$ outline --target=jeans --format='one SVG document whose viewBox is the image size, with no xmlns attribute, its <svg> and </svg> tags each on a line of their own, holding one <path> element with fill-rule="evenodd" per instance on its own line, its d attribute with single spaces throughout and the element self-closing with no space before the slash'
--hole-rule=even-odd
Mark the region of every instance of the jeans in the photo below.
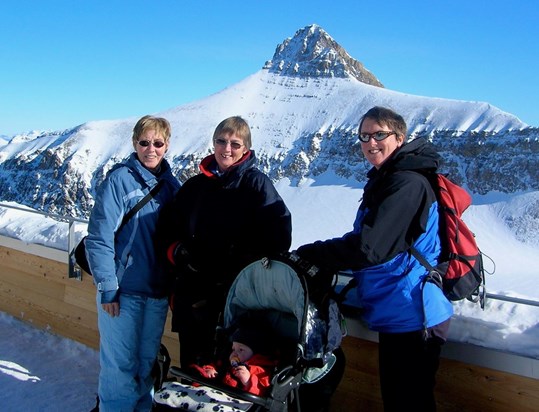
<svg viewBox="0 0 539 412">
<path fill-rule="evenodd" d="M 99 291 L 97 295 L 98 325 L 100 336 L 100 370 L 98 392 L 100 401 L 99 408 L 100 412 L 112 411 L 117 412 L 150 411 L 152 406 L 153 384 L 151 373 L 159 348 L 168 310 L 168 298 L 156 299 L 140 296 L 120 294 L 120 316 L 112 317 L 102 309 Z"/>
</svg>

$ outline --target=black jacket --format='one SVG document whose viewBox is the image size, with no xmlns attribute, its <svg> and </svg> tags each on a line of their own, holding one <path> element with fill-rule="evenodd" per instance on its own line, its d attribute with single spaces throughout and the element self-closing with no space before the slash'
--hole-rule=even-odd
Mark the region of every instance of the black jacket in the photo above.
<svg viewBox="0 0 539 412">
<path fill-rule="evenodd" d="M 187 263 L 197 271 L 193 274 L 186 271 L 181 262 L 177 262 L 176 268 L 184 272 L 183 281 L 178 283 L 178 288 L 210 288 L 217 283 L 229 286 L 239 271 L 254 260 L 288 250 L 291 244 L 291 215 L 285 204 L 268 177 L 254 166 L 256 158 L 252 149 L 239 163 L 233 166 L 220 176 L 215 173 L 216 165 L 214 154 L 205 158 L 200 166 L 202 173 L 187 180 L 179 190 L 172 204 L 162 214 L 159 233 L 161 246 L 167 249 L 175 242 L 179 241 L 187 252 Z"/>
<path fill-rule="evenodd" d="M 360 228 L 358 222 L 354 223 L 354 230 L 339 238 L 321 241 L 298 248 L 298 254 L 316 264 L 335 270 L 359 269 L 380 264 L 388 261 L 399 253 L 406 251 L 426 228 L 430 207 L 435 200 L 435 195 L 424 175 L 435 172 L 439 164 L 440 157 L 424 139 L 417 139 L 402 146 L 379 169 L 373 168 L 367 173 L 368 181 L 365 187 L 358 217 L 361 216 Z"/>
</svg>

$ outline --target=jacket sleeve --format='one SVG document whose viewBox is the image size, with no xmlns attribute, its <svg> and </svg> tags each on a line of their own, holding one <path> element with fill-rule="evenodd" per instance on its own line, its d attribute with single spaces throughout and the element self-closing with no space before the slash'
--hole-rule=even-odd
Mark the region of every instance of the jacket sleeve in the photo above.
<svg viewBox="0 0 539 412">
<path fill-rule="evenodd" d="M 302 257 L 318 265 L 336 270 L 356 270 L 388 261 L 399 253 L 406 251 L 417 237 L 425 231 L 430 206 L 434 199 L 433 191 L 424 177 L 414 172 L 401 172 L 392 174 L 387 180 L 385 184 L 374 196 L 374 201 L 370 208 L 366 209 L 359 228 L 340 237 L 324 241 L 318 241 L 298 248 L 297 253 Z"/>
<path fill-rule="evenodd" d="M 253 184 L 260 195 L 261 200 L 257 216 L 257 230 L 262 236 L 264 252 L 269 253 L 276 254 L 280 252 L 288 251 L 291 245 L 292 235 L 292 220 L 290 212 L 268 176 L 260 172 L 255 175 Z"/>
<path fill-rule="evenodd" d="M 186 231 L 188 226 L 188 217 L 191 214 L 187 208 L 191 204 L 193 195 L 190 194 L 190 183 L 188 182 L 178 189 L 172 202 L 170 202 L 163 206 L 159 215 L 154 243 L 158 258 L 167 265 L 176 263 L 170 260 L 170 250 L 180 243 L 184 242 L 188 235 Z"/>
<path fill-rule="evenodd" d="M 115 252 L 115 233 L 120 224 L 124 214 L 124 210 L 123 197 L 121 193 L 121 187 L 112 174 L 109 178 L 105 179 L 99 188 L 91 214 L 88 227 L 88 236 L 86 240 L 86 252 L 90 267 L 92 271 L 97 288 L 102 294 L 101 303 L 109 303 L 117 300 L 118 280 L 116 275 Z"/>
<path fill-rule="evenodd" d="M 259 366 L 255 365 L 250 365 L 250 371 L 251 375 L 250 379 L 248 383 L 244 388 L 244 390 L 255 395 L 264 395 L 271 383 L 271 375 L 263 368 Z"/>
</svg>

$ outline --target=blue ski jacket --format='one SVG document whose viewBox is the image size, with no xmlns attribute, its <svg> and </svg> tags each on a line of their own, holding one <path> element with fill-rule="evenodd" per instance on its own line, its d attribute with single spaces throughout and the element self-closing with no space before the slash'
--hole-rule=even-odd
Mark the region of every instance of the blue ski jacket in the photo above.
<svg viewBox="0 0 539 412">
<path fill-rule="evenodd" d="M 160 261 L 155 257 L 154 238 L 159 212 L 164 205 L 172 200 L 180 185 L 178 181 L 172 174 L 168 162 L 163 158 L 158 174 L 154 174 L 144 167 L 133 152 L 127 159 L 112 168 L 98 189 L 88 226 L 88 236 L 86 240 L 86 253 L 96 286 L 101 293 L 101 303 L 109 303 L 118 301 L 118 292 L 161 299 L 169 294 L 170 282 Z M 117 232 L 123 218 L 161 179 L 165 181 L 159 192 Z"/>
<path fill-rule="evenodd" d="M 436 265 L 440 254 L 439 217 L 435 194 L 427 179 L 422 173 L 437 171 L 439 156 L 422 138 L 404 145 L 378 169 L 373 168 L 369 172 L 361 203 L 351 232 L 337 238 L 302 246 L 296 251 L 299 255 L 318 265 L 336 270 L 351 270 L 358 283 L 356 291 L 359 302 L 363 310 L 363 316 L 370 329 L 386 333 L 411 332 L 435 326 L 450 318 L 453 312 L 452 305 L 445 297 L 441 289 L 429 282 L 423 282 L 428 272 L 408 251 L 413 244 L 431 264 Z"/>
</svg>

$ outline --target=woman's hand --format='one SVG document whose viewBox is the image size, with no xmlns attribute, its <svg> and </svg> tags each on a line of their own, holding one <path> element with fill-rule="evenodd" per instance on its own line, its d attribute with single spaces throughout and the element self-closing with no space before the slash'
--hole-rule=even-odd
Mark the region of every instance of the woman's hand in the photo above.
<svg viewBox="0 0 539 412">
<path fill-rule="evenodd" d="M 111 317 L 115 317 L 120 315 L 120 307 L 119 302 L 114 302 L 112 303 L 108 303 L 102 304 L 102 307 L 104 311 L 108 313 Z"/>
</svg>

